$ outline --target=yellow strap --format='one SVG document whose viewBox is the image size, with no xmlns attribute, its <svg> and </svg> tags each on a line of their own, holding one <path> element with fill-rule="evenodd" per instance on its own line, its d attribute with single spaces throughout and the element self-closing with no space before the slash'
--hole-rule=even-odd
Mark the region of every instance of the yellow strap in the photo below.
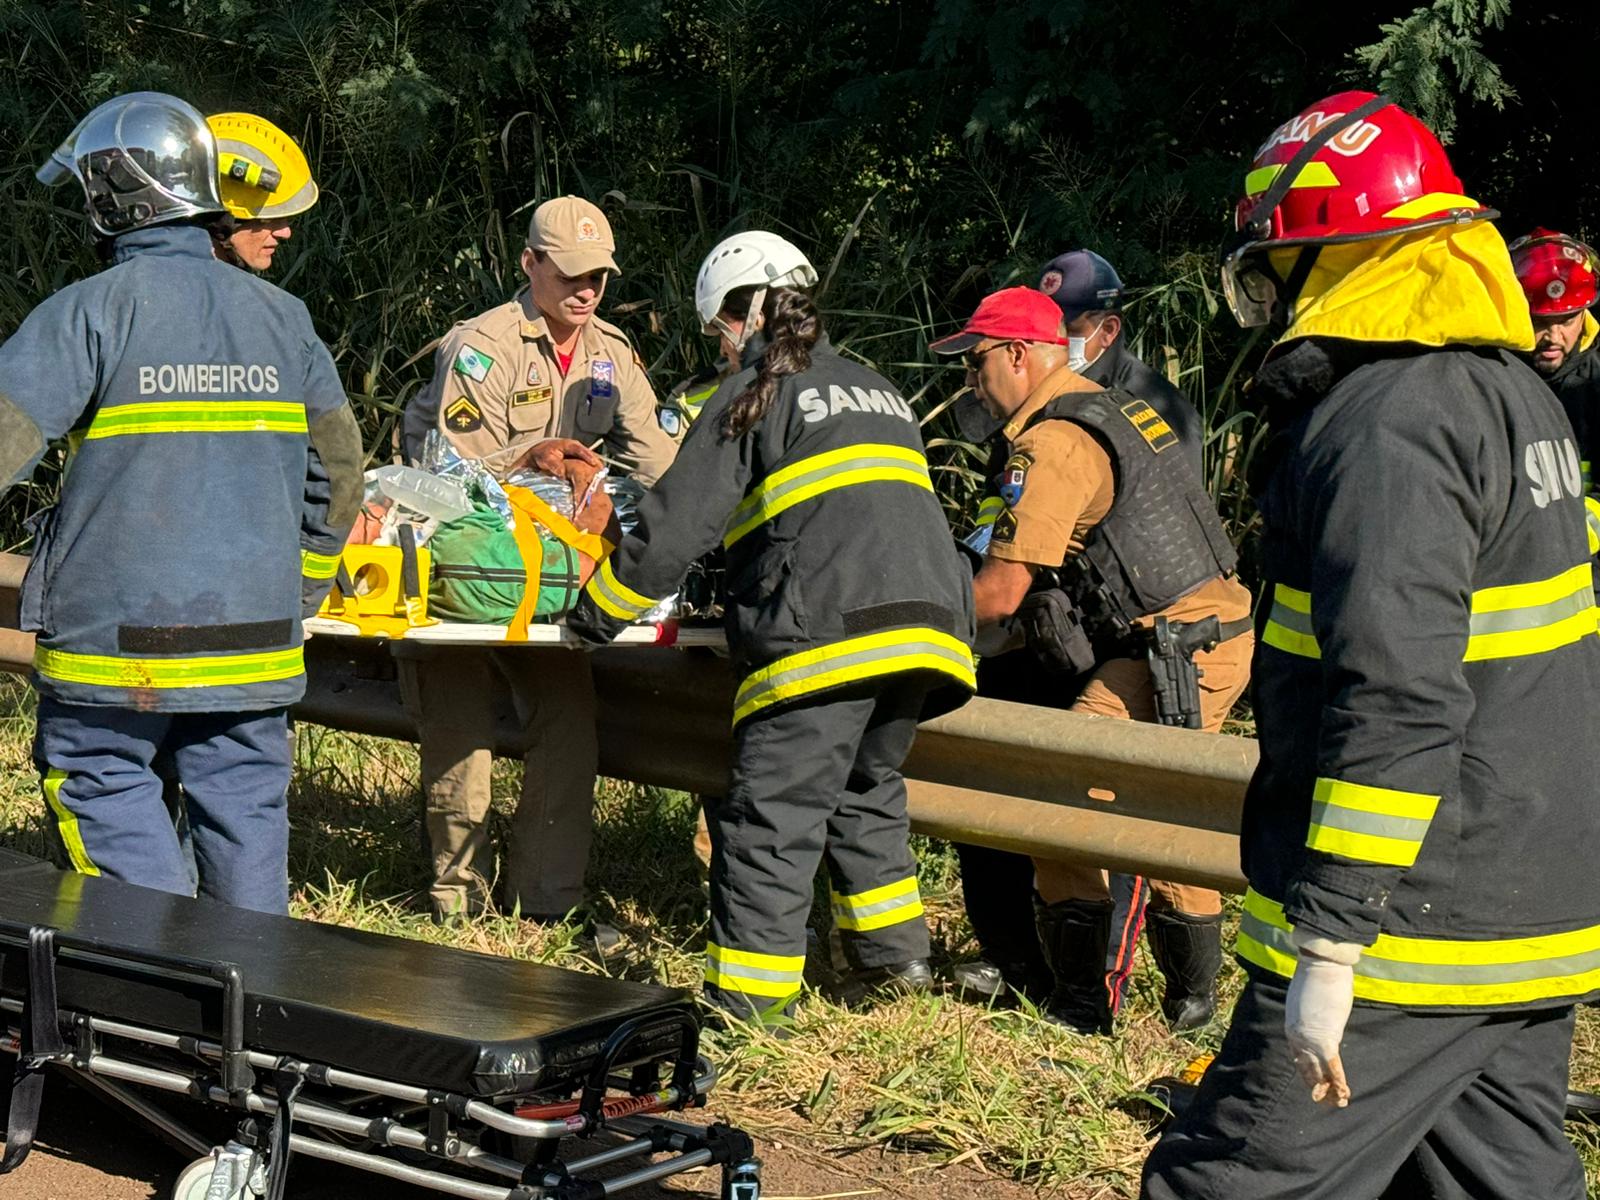
<svg viewBox="0 0 1600 1200">
<path fill-rule="evenodd" d="M 611 543 L 599 535 L 580 530 L 568 519 L 559 514 L 531 490 L 507 483 L 504 488 L 512 507 L 513 531 L 527 574 L 526 592 L 508 627 L 507 641 L 525 641 L 536 610 L 539 596 L 542 561 L 542 546 L 536 524 L 542 526 L 563 543 L 599 562 L 606 558 L 614 548 Z"/>
<path fill-rule="evenodd" d="M 522 642 L 528 640 L 528 629 L 535 615 L 540 589 L 542 566 L 542 544 L 537 527 L 526 506 L 512 498 L 513 533 L 523 564 L 526 578 L 523 598 L 508 624 L 507 642 Z M 528 499 L 538 499 L 527 493 Z"/>
<path fill-rule="evenodd" d="M 503 486 L 514 510 L 520 509 L 561 541 L 598 562 L 610 554 L 615 547 L 601 535 L 582 531 L 568 519 L 557 512 L 530 490 L 509 484 Z"/>
</svg>

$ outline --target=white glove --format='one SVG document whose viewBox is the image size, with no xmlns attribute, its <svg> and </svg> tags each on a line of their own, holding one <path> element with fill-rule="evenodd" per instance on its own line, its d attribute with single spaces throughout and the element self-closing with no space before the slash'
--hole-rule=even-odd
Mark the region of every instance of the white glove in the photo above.
<svg viewBox="0 0 1600 1200">
<path fill-rule="evenodd" d="M 1351 1094 L 1340 1058 L 1340 1046 L 1353 1005 L 1353 967 L 1360 957 L 1361 947 L 1309 936 L 1303 938 L 1297 930 L 1294 936 L 1299 961 L 1286 998 L 1285 1032 L 1295 1063 L 1315 1102 L 1341 1108 L 1347 1106 Z"/>
</svg>

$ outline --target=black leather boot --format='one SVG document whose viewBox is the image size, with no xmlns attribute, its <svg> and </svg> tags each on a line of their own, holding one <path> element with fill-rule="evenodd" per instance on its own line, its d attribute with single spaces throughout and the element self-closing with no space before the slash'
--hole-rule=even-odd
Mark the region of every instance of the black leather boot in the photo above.
<svg viewBox="0 0 1600 1200">
<path fill-rule="evenodd" d="M 1173 1031 L 1196 1029 L 1212 1020 L 1216 1011 L 1215 983 L 1222 964 L 1221 933 L 1222 916 L 1194 916 L 1170 910 L 1152 910 L 1147 911 L 1146 927 L 1153 956 L 1166 981 L 1162 1009 Z"/>
<path fill-rule="evenodd" d="M 925 993 L 931 990 L 933 983 L 932 971 L 927 958 L 916 958 L 899 963 L 878 967 L 857 969 L 853 972 L 850 982 L 863 999 L 870 996 L 892 996 Z"/>
<path fill-rule="evenodd" d="M 1041 945 L 1055 983 L 1042 1011 L 1050 1021 L 1084 1034 L 1109 1034 L 1112 1030 L 1112 1015 L 1105 980 L 1105 963 L 1111 924 L 1112 906 L 1109 902 L 1071 900 L 1039 905 L 1036 920 Z"/>
</svg>

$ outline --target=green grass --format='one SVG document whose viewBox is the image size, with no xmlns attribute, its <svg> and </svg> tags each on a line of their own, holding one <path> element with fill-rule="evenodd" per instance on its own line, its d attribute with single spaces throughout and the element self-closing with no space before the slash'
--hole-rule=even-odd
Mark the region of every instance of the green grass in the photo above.
<svg viewBox="0 0 1600 1200">
<path fill-rule="evenodd" d="M 746 1030 L 708 1031 L 704 1044 L 723 1072 L 710 1109 L 757 1135 L 829 1154 L 884 1147 L 925 1155 L 930 1164 L 959 1159 L 1072 1196 L 1131 1197 L 1148 1144 L 1145 1123 L 1124 1103 L 1153 1078 L 1173 1071 L 1218 1041 L 1220 1026 L 1195 1039 L 1169 1035 L 1157 1011 L 1159 978 L 1142 959 L 1115 1039 L 1083 1039 L 1057 1031 L 1028 1012 L 981 1009 L 942 995 L 898 1001 L 855 1012 L 812 992 L 786 1041 Z M 695 807 L 686 794 L 605 781 L 598 792 L 598 830 L 591 866 L 591 892 L 628 938 L 624 951 L 601 962 L 583 952 L 571 927 L 543 928 L 503 916 L 438 927 L 426 915 L 416 751 L 409 745 L 301 726 L 291 801 L 293 911 L 299 917 L 594 972 L 693 988 L 699 980 L 705 920 L 703 891 L 691 848 Z M 16 681 L 0 681 L 0 843 L 35 854 L 48 849 L 43 809 L 28 753 L 32 732 L 31 695 Z M 940 843 L 921 842 L 922 880 L 937 956 L 946 961 L 972 953 L 951 852 Z M 1583 1010 L 1574 1058 L 1574 1086 L 1600 1086 L 1600 1024 Z M 517 792 L 519 765 L 500 761 L 494 771 L 495 820 L 503 825 Z M 1600 1178 L 1600 1136 L 1575 1130 L 1593 1189 Z M 1243 977 L 1230 963 L 1223 982 L 1230 999 Z"/>
</svg>

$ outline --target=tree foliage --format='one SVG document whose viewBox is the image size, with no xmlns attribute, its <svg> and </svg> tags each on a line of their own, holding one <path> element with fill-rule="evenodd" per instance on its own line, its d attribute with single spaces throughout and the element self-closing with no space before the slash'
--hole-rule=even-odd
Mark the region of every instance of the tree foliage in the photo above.
<svg viewBox="0 0 1600 1200">
<path fill-rule="evenodd" d="M 896 378 L 932 413 L 960 384 L 953 368 L 931 362 L 925 348 L 993 287 L 1032 280 L 1039 263 L 1069 246 L 1088 245 L 1111 257 L 1138 295 L 1130 318 L 1140 350 L 1181 377 L 1212 423 L 1208 460 L 1217 490 L 1239 521 L 1249 518 L 1237 479 L 1254 423 L 1238 398 L 1240 334 L 1216 301 L 1211 262 L 1250 154 L 1272 127 L 1320 95 L 1379 75 L 1439 120 L 1456 120 L 1459 150 L 1479 154 L 1474 121 L 1515 115 L 1537 68 L 1518 57 L 1542 26 L 1508 18 L 1505 0 L 1444 0 L 1408 16 L 1284 0 L 1020 0 L 1000 7 L 971 0 L 607 0 L 33 0 L 0 4 L 0 191 L 11 219 L 0 249 L 0 336 L 51 290 L 96 268 L 69 191 L 44 192 L 31 172 L 91 104 L 132 87 L 172 90 L 206 111 L 251 110 L 278 122 L 306 146 L 323 190 L 319 207 L 298 221 L 272 278 L 307 301 L 359 410 L 373 457 L 387 457 L 397 414 L 431 369 L 430 344 L 454 322 L 510 295 L 527 215 L 540 199 L 570 191 L 603 203 L 613 219 L 625 273 L 607 293 L 608 312 L 629 330 L 660 387 L 712 356 L 692 317 L 692 273 L 707 248 L 734 228 L 771 226 L 805 247 L 828 277 L 824 303 L 836 340 Z M 969 455 L 938 416 L 929 425 L 943 491 L 954 509 L 973 484 Z M 50 492 L 48 464 L 31 492 L 8 496 L 0 518 L 6 530 Z M 1522 186 L 1517 159 L 1485 158 L 1485 176 Z"/>
</svg>

